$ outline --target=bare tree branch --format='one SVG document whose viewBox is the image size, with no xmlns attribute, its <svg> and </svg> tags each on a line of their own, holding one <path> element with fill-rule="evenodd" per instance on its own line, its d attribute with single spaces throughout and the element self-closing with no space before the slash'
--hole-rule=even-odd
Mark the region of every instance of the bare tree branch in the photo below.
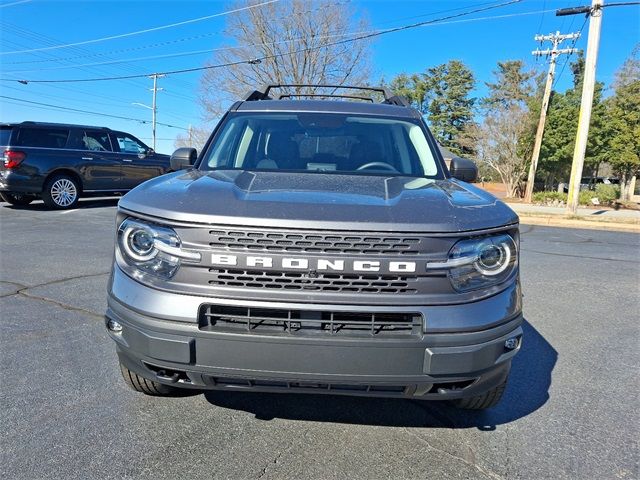
<svg viewBox="0 0 640 480">
<path fill-rule="evenodd" d="M 258 58 L 264 59 L 257 63 L 241 63 L 224 68 L 205 71 L 202 77 L 200 100 L 207 118 L 211 120 L 220 116 L 229 104 L 251 89 L 264 84 L 352 84 L 359 85 L 366 84 L 370 76 L 370 41 L 361 40 L 345 45 L 327 45 L 337 36 L 347 36 L 350 32 L 367 30 L 368 24 L 364 18 L 356 19 L 354 9 L 342 1 L 319 0 L 314 2 L 303 0 L 290 0 L 270 4 L 259 8 L 242 11 L 228 18 L 225 31 L 229 33 L 229 46 L 237 46 L 233 49 L 217 51 L 209 64 L 229 63 Z M 329 93 L 317 92 L 313 89 L 295 89 L 298 91 L 278 93 Z M 233 5 L 244 6 L 249 4 L 249 0 L 240 0 Z"/>
</svg>

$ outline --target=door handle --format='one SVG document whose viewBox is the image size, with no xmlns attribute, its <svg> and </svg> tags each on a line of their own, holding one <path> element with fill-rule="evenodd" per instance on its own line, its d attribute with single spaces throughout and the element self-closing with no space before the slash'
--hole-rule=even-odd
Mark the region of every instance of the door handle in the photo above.
<svg viewBox="0 0 640 480">
<path fill-rule="evenodd" d="M 93 157 L 82 157 L 83 160 L 93 160 Z"/>
<path fill-rule="evenodd" d="M 133 162 L 133 160 L 131 159 L 123 159 L 123 162 Z"/>
</svg>

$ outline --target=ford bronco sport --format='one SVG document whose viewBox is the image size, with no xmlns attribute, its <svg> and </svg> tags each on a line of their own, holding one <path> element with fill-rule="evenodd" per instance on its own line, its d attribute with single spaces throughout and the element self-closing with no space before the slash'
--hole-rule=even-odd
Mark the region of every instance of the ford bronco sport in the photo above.
<svg viewBox="0 0 640 480">
<path fill-rule="evenodd" d="M 461 408 L 481 409 L 494 406 L 502 397 L 513 356 L 520 350 L 522 335 L 518 216 L 501 201 L 464 181 L 473 181 L 478 173 L 472 161 L 454 157 L 448 170 L 422 116 L 402 99 L 382 89 L 368 89 L 385 97 L 383 103 L 329 99 L 293 100 L 291 94 L 268 95 L 278 88 L 297 86 L 274 85 L 250 93 L 226 112 L 199 155 L 192 149 L 178 149 L 171 158 L 174 173 L 145 182 L 119 200 L 115 258 L 108 289 L 107 330 L 115 343 L 124 380 L 135 390 L 152 395 L 170 395 L 176 388 L 341 394 L 451 401 Z"/>
</svg>

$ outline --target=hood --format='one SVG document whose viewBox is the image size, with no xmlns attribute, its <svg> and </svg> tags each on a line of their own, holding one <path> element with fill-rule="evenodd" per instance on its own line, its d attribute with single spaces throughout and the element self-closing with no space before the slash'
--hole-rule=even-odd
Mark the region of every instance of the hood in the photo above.
<svg viewBox="0 0 640 480">
<path fill-rule="evenodd" d="M 518 222 L 518 217 L 511 209 L 493 196 L 474 186 L 452 179 L 438 180 L 393 176 L 338 175 L 334 174 L 226 170 L 216 171 L 180 171 L 156 178 L 142 184 L 124 196 L 119 203 L 120 208 L 160 218 L 187 222 L 211 224 L 343 230 L 449 233 L 493 228 Z"/>
</svg>

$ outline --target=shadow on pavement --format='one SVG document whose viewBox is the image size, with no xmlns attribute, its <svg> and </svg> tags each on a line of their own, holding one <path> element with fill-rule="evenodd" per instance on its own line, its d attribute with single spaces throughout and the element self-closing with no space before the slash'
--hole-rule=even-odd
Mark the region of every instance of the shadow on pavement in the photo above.
<svg viewBox="0 0 640 480">
<path fill-rule="evenodd" d="M 207 391 L 204 396 L 211 404 L 219 407 L 246 411 L 254 414 L 258 419 L 269 420 L 276 418 L 296 420 L 384 426 L 411 427 L 459 428 L 475 427 L 482 430 L 494 430 L 497 425 L 508 423 L 528 415 L 544 405 L 550 396 L 548 392 L 551 382 L 551 374 L 557 360 L 557 352 L 526 320 L 523 325 L 524 340 L 521 352 L 514 359 L 507 389 L 500 405 L 485 411 L 469 411 L 453 408 L 442 402 L 411 400 L 323 395 L 254 393 Z"/>
<path fill-rule="evenodd" d="M 80 209 L 78 210 L 97 208 L 111 207 L 116 206 L 121 197 L 120 195 L 116 197 L 102 198 L 88 198 L 80 199 L 77 206 L 73 210 Z M 55 210 L 47 208 L 44 203 L 40 201 L 37 201 L 33 203 L 25 206 L 10 205 L 10 204 L 4 202 L 0 204 L 1 207 L 13 210 L 42 211 L 54 211 L 63 212 L 66 210 Z"/>
</svg>

